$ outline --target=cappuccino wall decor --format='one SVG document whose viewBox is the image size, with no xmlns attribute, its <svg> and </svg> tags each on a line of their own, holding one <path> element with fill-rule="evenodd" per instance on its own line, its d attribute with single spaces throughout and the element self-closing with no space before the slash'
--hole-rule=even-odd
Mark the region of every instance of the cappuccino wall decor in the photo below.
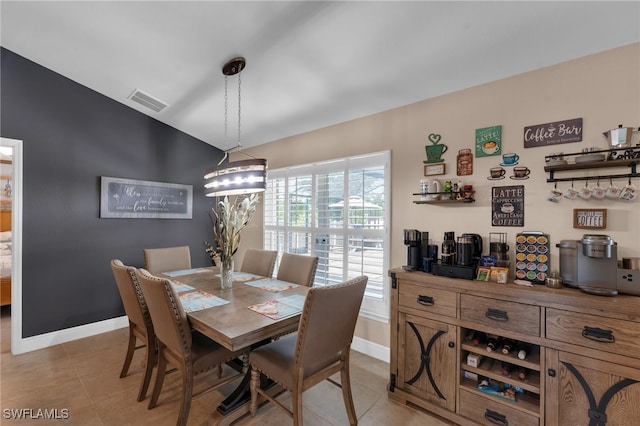
<svg viewBox="0 0 640 426">
<path fill-rule="evenodd" d="M 524 185 L 517 186 L 510 186 L 492 187 L 492 212 L 491 225 L 495 226 L 524 227 Z"/>
<path fill-rule="evenodd" d="M 432 145 L 425 146 L 427 160 L 423 161 L 423 163 L 438 163 L 444 161 L 441 157 L 448 149 L 446 145 L 438 143 L 441 141 L 441 134 L 432 133 L 427 136 Z"/>
<path fill-rule="evenodd" d="M 476 157 L 482 157 L 500 155 L 502 147 L 501 138 L 502 125 L 498 125 L 498 126 L 476 129 L 475 134 L 475 147 Z"/>
</svg>

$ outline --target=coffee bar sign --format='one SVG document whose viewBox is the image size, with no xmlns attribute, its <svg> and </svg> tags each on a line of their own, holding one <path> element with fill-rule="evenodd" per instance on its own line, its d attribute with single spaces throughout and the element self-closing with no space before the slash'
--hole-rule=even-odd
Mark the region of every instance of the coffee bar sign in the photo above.
<svg viewBox="0 0 640 426">
<path fill-rule="evenodd" d="M 582 141 L 583 119 L 579 118 L 568 120 L 529 126 L 524 128 L 524 148 L 529 148 L 568 143 L 577 142 Z"/>
<path fill-rule="evenodd" d="M 192 185 L 125 179 L 101 176 L 100 218 L 145 218 L 168 219 L 192 219 L 193 190 Z"/>
</svg>

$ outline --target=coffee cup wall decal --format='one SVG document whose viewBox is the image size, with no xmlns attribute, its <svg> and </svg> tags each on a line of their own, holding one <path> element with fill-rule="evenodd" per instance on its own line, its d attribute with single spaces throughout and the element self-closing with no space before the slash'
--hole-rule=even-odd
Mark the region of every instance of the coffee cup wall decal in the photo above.
<svg viewBox="0 0 640 426">
<path fill-rule="evenodd" d="M 441 138 L 441 134 L 432 133 L 428 135 L 428 139 L 433 144 L 425 146 L 427 160 L 423 161 L 423 163 L 438 163 L 443 161 L 442 156 L 447 150 L 449 148 L 443 144 L 439 144 Z"/>
</svg>

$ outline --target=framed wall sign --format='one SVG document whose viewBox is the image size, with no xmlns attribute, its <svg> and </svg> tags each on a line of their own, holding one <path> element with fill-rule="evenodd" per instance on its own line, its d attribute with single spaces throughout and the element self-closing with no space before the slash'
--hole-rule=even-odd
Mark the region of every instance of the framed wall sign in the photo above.
<svg viewBox="0 0 640 426">
<path fill-rule="evenodd" d="M 573 228 L 580 229 L 606 229 L 607 209 L 573 209 Z"/>
<path fill-rule="evenodd" d="M 444 175 L 445 173 L 446 168 L 444 163 L 439 163 L 441 164 L 435 164 L 431 165 L 427 164 L 424 167 L 424 176 Z"/>
<path fill-rule="evenodd" d="M 524 148 L 528 148 L 568 143 L 577 142 L 582 141 L 583 119 L 581 118 L 567 120 L 530 126 L 524 128 Z"/>
<path fill-rule="evenodd" d="M 491 197 L 492 210 L 491 225 L 495 226 L 524 227 L 524 208 L 525 204 L 524 199 L 525 190 L 522 184 L 517 186 L 510 186 L 492 187 Z"/>
<path fill-rule="evenodd" d="M 498 125 L 485 128 L 475 129 L 475 153 L 476 157 L 496 156 L 501 154 L 502 145 L 501 136 L 502 125 Z"/>
<path fill-rule="evenodd" d="M 192 219 L 193 189 L 191 185 L 125 179 L 101 176 L 100 213 L 100 218 L 145 218 L 168 219 Z"/>
</svg>

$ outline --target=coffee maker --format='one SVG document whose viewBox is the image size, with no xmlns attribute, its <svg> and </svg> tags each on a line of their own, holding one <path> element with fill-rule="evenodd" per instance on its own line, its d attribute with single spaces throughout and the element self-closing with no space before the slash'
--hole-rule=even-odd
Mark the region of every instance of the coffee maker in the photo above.
<svg viewBox="0 0 640 426">
<path fill-rule="evenodd" d="M 415 229 L 405 229 L 403 233 L 404 244 L 407 246 L 407 265 L 402 266 L 404 270 L 415 271 L 422 270 L 423 262 L 423 253 L 427 252 L 429 233 L 420 231 Z"/>
<path fill-rule="evenodd" d="M 481 236 L 477 234 L 470 234 L 466 233 L 459 236 L 455 245 L 455 262 L 451 263 L 447 263 L 443 257 L 441 257 L 441 262 L 432 266 L 432 273 L 435 275 L 445 276 L 455 278 L 470 279 L 474 279 L 476 275 L 476 269 L 482 254 L 483 245 Z"/>
<path fill-rule="evenodd" d="M 613 296 L 617 294 L 618 271 L 617 262 L 617 243 L 608 236 L 599 234 L 584 234 L 581 240 L 563 240 L 556 246 L 560 248 L 560 273 L 564 283 L 569 286 L 576 287 L 587 293 L 600 295 Z"/>
</svg>

